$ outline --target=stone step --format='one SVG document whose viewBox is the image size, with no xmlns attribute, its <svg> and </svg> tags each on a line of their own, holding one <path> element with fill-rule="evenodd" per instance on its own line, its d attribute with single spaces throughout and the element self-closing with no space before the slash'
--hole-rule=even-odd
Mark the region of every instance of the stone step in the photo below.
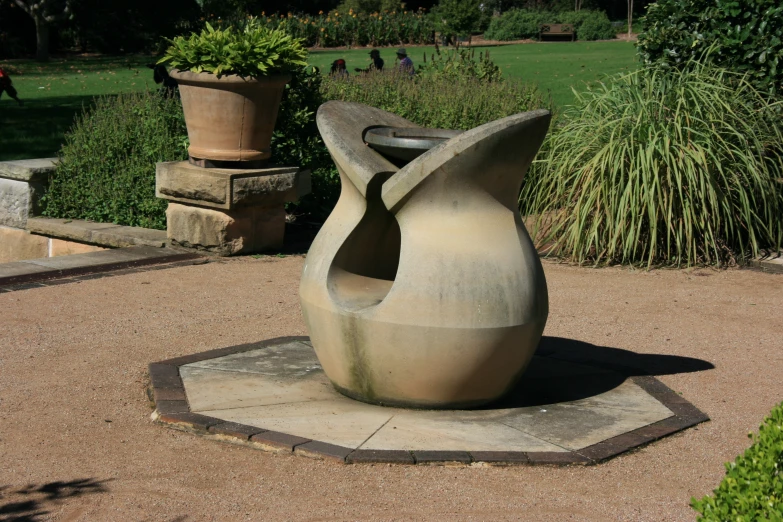
<svg viewBox="0 0 783 522">
<path fill-rule="evenodd" d="M 36 281 L 78 275 L 84 275 L 88 274 L 155 264 L 160 264 L 199 258 L 197 254 L 177 252 L 170 249 L 145 246 L 133 246 L 83 254 L 78 254 L 49 258 L 43 258 L 31 260 L 0 264 L 0 288 L 7 286 Z"/>
<path fill-rule="evenodd" d="M 77 220 L 50 218 L 32 217 L 27 220 L 27 231 L 51 237 L 66 239 L 107 247 L 118 248 L 137 246 L 164 247 L 166 243 L 166 231 L 117 225 L 110 223 L 99 223 Z"/>
</svg>

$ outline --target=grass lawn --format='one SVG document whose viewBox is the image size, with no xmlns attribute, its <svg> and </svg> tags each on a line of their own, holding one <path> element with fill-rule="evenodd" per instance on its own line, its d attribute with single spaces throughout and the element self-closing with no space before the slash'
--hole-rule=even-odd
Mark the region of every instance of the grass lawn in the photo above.
<svg viewBox="0 0 783 522">
<path fill-rule="evenodd" d="M 550 93 L 556 105 L 562 106 L 573 102 L 572 86 L 578 89 L 586 82 L 597 80 L 604 75 L 637 68 L 636 49 L 632 43 L 617 41 L 604 42 L 555 42 L 484 47 L 476 47 L 476 53 L 489 50 L 491 59 L 502 69 L 505 76 L 537 84 L 542 91 Z M 331 62 L 339 58 L 345 59 L 351 75 L 356 67 L 367 67 L 369 63 L 369 48 L 355 50 L 317 51 L 310 54 L 310 63 L 321 68 L 322 72 L 328 73 Z M 417 64 L 422 62 L 425 51 L 428 57 L 434 52 L 434 47 L 407 47 L 409 57 Z M 396 59 L 396 48 L 379 49 L 386 67 L 393 67 Z"/>
<path fill-rule="evenodd" d="M 155 88 L 151 70 L 145 66 L 154 59 L 146 56 L 114 57 L 99 56 L 56 59 L 44 64 L 29 60 L 17 60 L 0 63 L 11 75 L 24 106 L 20 107 L 6 95 L 0 98 L 0 160 L 54 156 L 61 145 L 63 135 L 71 125 L 75 116 L 95 96 Z M 596 80 L 603 75 L 636 68 L 635 47 L 628 42 L 566 42 L 500 46 L 488 48 L 476 48 L 477 52 L 489 49 L 492 58 L 508 77 L 537 83 L 541 89 L 550 93 L 557 105 L 565 105 L 573 100 L 571 86 L 579 87 L 583 82 Z M 317 51 L 310 54 L 310 62 L 328 73 L 330 63 L 337 58 L 346 59 L 350 72 L 355 67 L 364 67 L 369 63 L 368 48 L 355 50 Z M 409 54 L 416 64 L 421 61 L 425 52 L 429 55 L 435 51 L 432 47 L 409 47 Z M 396 48 L 379 49 L 387 67 L 394 66 Z"/>
</svg>

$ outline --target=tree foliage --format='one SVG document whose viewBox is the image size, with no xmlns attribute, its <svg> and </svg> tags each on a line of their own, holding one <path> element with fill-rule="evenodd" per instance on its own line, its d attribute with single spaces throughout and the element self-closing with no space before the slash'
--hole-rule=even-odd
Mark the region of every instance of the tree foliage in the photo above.
<svg viewBox="0 0 783 522">
<path fill-rule="evenodd" d="M 35 23 L 36 29 L 36 58 L 40 61 L 45 61 L 49 59 L 49 37 L 50 25 L 54 22 L 66 19 L 71 16 L 71 4 L 69 0 L 13 0 L 17 5 L 32 18 Z"/>
<path fill-rule="evenodd" d="M 749 79 L 764 92 L 775 95 L 783 95 L 783 4 L 778 0 L 660 0 L 648 8 L 638 43 L 640 55 L 646 64 L 655 64 L 667 67 L 678 67 L 693 57 L 698 57 L 710 50 L 708 59 L 717 64 L 749 75 Z"/>
<path fill-rule="evenodd" d="M 432 14 L 434 18 L 436 29 L 443 35 L 448 37 L 459 36 L 468 36 L 473 32 L 479 29 L 482 16 L 481 4 L 481 0 L 440 0 L 437 6 L 433 9 Z"/>
</svg>

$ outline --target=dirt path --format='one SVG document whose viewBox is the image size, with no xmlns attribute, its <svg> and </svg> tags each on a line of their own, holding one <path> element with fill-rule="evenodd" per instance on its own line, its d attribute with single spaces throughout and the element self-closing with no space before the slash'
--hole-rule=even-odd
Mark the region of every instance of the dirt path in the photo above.
<svg viewBox="0 0 783 522">
<path fill-rule="evenodd" d="M 644 353 L 697 357 L 716 366 L 712 370 L 661 376 L 661 380 L 711 416 L 712 421 L 602 465 L 585 468 L 475 468 L 348 466 L 290 456 L 278 456 L 201 439 L 152 424 L 146 394 L 146 365 L 151 361 L 283 335 L 306 335 L 296 296 L 302 257 L 244 258 L 0 294 L 0 521 L 27 514 L 31 520 L 180 520 L 616 520 L 661 521 L 694 520 L 688 499 L 710 492 L 724 475 L 723 464 L 748 447 L 747 435 L 783 396 L 781 334 L 783 330 L 783 277 L 748 271 L 645 271 L 580 269 L 546 262 L 551 312 L 546 334 Z"/>
</svg>

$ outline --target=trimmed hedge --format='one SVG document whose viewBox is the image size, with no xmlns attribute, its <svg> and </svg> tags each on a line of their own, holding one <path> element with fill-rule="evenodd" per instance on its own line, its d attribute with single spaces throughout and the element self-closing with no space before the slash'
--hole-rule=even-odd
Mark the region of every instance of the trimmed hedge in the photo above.
<svg viewBox="0 0 783 522">
<path fill-rule="evenodd" d="M 539 39 L 540 25 L 551 23 L 569 23 L 574 25 L 577 39 L 585 41 L 612 39 L 616 37 L 616 32 L 606 14 L 602 11 L 581 10 L 577 12 L 571 11 L 563 11 L 559 12 L 542 10 L 512 9 L 493 19 L 484 34 L 484 39 L 504 41 L 526 39 Z"/>
<path fill-rule="evenodd" d="M 675 68 L 693 58 L 707 54 L 709 59 L 718 65 L 748 74 L 750 79 L 760 90 L 773 95 L 783 95 L 783 4 L 778 0 L 659 0 L 648 7 L 644 20 L 643 29 L 638 38 L 638 47 L 641 58 L 648 65 L 656 64 Z"/>
<path fill-rule="evenodd" d="M 754 444 L 732 462 L 726 464 L 726 475 L 712 496 L 706 496 L 699 500 L 693 498 L 690 505 L 701 515 L 697 518 L 701 522 L 759 522 L 763 521 L 774 522 L 783 521 L 783 402 L 775 407 L 761 425 L 758 434 L 748 434 Z"/>
</svg>

